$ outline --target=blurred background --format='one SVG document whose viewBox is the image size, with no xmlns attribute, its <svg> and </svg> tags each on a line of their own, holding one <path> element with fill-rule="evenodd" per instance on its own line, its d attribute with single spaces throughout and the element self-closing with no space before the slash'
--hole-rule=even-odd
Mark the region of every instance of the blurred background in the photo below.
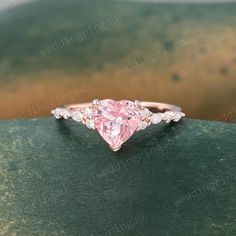
<svg viewBox="0 0 236 236">
<path fill-rule="evenodd" d="M 57 106 L 64 104 L 90 101 L 95 98 L 134 99 L 171 103 L 182 106 L 188 117 L 213 120 L 232 121 L 236 119 L 236 3 L 223 1 L 208 2 L 203 0 L 192 2 L 187 1 L 143 0 L 120 1 L 116 0 L 36 0 L 32 1 L 24 0 L 0 0 L 0 119 L 18 119 L 32 117 L 50 116 L 50 110 Z"/>
</svg>

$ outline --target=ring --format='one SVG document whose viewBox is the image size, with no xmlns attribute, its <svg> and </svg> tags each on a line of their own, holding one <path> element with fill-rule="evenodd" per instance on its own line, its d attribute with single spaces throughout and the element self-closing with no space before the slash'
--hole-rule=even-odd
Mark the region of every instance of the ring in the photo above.
<svg viewBox="0 0 236 236">
<path fill-rule="evenodd" d="M 181 108 L 177 106 L 163 103 L 134 101 L 134 102 L 127 100 L 115 101 L 111 99 L 99 100 L 95 99 L 90 103 L 82 103 L 70 105 L 66 105 L 62 107 L 59 107 L 51 111 L 51 112 L 57 120 L 62 118 L 66 119 L 70 118 L 77 122 L 81 122 L 90 129 L 97 130 L 102 137 L 109 145 L 113 151 L 118 151 L 123 143 L 127 141 L 134 133 L 136 131 L 143 130 L 152 124 L 158 124 L 163 121 L 167 123 L 180 121 L 185 114 L 181 112 Z"/>
</svg>

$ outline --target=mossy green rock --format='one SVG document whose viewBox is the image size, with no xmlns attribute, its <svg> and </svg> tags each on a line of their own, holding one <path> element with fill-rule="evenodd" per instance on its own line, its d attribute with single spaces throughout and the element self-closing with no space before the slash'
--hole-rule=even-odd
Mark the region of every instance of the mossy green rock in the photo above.
<svg viewBox="0 0 236 236">
<path fill-rule="evenodd" d="M 59 121 L 49 118 L 40 119 L 0 122 L 0 235 L 18 235 L 22 236 L 35 235 L 65 235 L 74 236 L 97 235 L 188 236 L 192 235 L 207 236 L 231 236 L 236 234 L 236 196 L 235 177 L 236 163 L 235 159 L 236 149 L 236 125 L 217 122 L 211 122 L 185 119 L 178 124 L 152 126 L 145 130 L 137 133 L 125 144 L 119 152 L 113 153 L 97 133 L 71 121 Z"/>
</svg>

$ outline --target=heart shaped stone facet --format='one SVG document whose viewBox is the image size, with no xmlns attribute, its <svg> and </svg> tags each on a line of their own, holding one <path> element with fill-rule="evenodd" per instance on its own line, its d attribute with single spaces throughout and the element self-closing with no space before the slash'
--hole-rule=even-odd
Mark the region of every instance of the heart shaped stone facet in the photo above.
<svg viewBox="0 0 236 236">
<path fill-rule="evenodd" d="M 95 122 L 95 126 L 99 133 L 103 138 L 110 146 L 115 152 L 120 148 L 122 144 L 130 138 L 136 130 L 141 120 L 140 110 L 133 102 L 126 100 L 119 101 L 115 101 L 110 99 L 106 99 L 104 100 L 100 100 L 98 107 L 96 111 L 93 116 Z"/>
</svg>

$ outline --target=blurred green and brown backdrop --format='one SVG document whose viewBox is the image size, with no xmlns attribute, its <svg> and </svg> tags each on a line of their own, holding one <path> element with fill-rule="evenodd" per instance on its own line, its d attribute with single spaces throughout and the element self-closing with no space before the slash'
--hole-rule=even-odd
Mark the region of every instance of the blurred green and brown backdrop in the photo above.
<svg viewBox="0 0 236 236">
<path fill-rule="evenodd" d="M 164 1 L 131 1 L 99 0 L 36 0 L 32 2 L 12 5 L 0 9 L 0 119 L 7 119 L 46 116 L 50 114 L 50 110 L 59 105 L 68 103 L 85 102 L 96 98 L 133 99 L 158 101 L 176 104 L 182 106 L 189 117 L 196 118 L 228 121 L 236 119 L 236 3 L 168 3 Z"/>
</svg>

